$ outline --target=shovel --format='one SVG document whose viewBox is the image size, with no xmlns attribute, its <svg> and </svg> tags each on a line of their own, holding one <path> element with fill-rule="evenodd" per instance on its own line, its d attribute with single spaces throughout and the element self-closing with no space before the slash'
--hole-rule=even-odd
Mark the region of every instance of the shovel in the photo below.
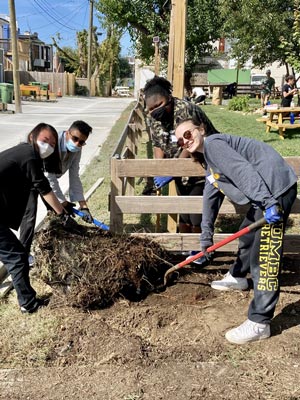
<svg viewBox="0 0 300 400">
<path fill-rule="evenodd" d="M 95 219 L 93 219 L 93 224 L 102 229 L 107 231 L 109 230 L 109 226 L 108 226 L 100 221 L 99 221 Z M 73 212 L 77 215 L 81 217 L 85 216 L 84 215 L 84 213 L 79 210 L 78 210 L 74 208 L 73 207 Z"/>
<path fill-rule="evenodd" d="M 206 253 L 210 253 L 232 241 L 248 233 L 253 230 L 263 226 L 266 222 L 265 218 L 262 218 L 226 238 L 215 244 L 206 249 Z M 195 255 L 175 265 L 166 271 L 164 278 L 164 286 L 167 286 L 168 276 L 175 271 L 187 265 L 191 264 L 195 260 L 201 257 L 205 256 L 205 252 L 201 251 Z"/>
</svg>

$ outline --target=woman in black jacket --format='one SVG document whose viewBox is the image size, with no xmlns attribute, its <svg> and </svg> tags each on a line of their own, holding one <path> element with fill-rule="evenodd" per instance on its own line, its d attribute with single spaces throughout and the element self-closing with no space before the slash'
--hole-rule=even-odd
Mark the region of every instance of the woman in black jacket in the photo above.
<svg viewBox="0 0 300 400">
<path fill-rule="evenodd" d="M 57 145 L 58 137 L 56 130 L 51 126 L 44 123 L 40 123 L 28 134 L 28 142 L 19 144 L 0 153 L 0 259 L 11 276 L 15 290 L 16 290 L 21 312 L 26 313 L 31 313 L 37 310 L 42 303 L 36 299 L 36 291 L 30 286 L 29 273 L 28 254 L 11 229 L 18 230 L 25 211 L 30 192 L 33 189 L 37 190 L 61 218 L 62 223 L 66 223 L 68 218 L 62 206 L 52 191 L 48 181 L 44 175 L 43 170 L 43 159 L 50 157 L 58 162 L 58 149 Z"/>
</svg>

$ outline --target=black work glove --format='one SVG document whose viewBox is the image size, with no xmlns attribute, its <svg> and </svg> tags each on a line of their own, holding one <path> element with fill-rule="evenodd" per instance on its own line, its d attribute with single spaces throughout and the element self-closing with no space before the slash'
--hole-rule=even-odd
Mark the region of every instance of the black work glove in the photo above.
<svg viewBox="0 0 300 400">
<path fill-rule="evenodd" d="M 93 218 L 88 208 L 80 208 L 80 210 L 83 214 L 81 218 L 86 222 L 92 224 L 93 222 Z"/>
<path fill-rule="evenodd" d="M 81 233 L 81 230 L 79 225 L 68 213 L 64 211 L 63 213 L 58 215 L 58 221 L 59 223 L 63 228 L 65 230 L 72 233 Z"/>
<path fill-rule="evenodd" d="M 74 203 L 70 202 L 66 202 L 62 204 L 62 205 L 67 213 L 69 215 L 74 217 L 75 215 L 73 211 L 73 208 L 77 205 Z"/>
</svg>

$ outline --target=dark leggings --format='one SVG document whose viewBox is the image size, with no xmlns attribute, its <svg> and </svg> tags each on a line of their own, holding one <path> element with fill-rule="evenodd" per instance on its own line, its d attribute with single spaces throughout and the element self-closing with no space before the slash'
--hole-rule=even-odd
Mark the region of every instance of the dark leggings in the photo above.
<svg viewBox="0 0 300 400">
<path fill-rule="evenodd" d="M 277 200 L 284 212 L 284 217 L 282 222 L 271 225 L 267 224 L 261 228 L 250 232 L 239 239 L 239 247 L 237 259 L 230 270 L 231 274 L 236 277 L 242 277 L 246 275 L 250 268 L 251 275 L 253 280 L 254 293 L 254 297 L 249 307 L 248 318 L 252 321 L 260 323 L 269 323 L 274 314 L 275 307 L 279 299 L 281 266 L 283 250 L 283 238 L 287 220 L 293 204 L 297 195 L 297 186 L 296 184 L 282 195 Z M 263 210 L 251 207 L 242 224 L 241 228 L 246 226 L 255 221 L 263 217 Z"/>
</svg>

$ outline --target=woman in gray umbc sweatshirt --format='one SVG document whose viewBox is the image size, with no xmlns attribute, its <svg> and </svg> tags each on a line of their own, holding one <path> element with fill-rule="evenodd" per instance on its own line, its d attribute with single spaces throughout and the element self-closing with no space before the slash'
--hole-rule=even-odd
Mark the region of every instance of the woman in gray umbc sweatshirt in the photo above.
<svg viewBox="0 0 300 400">
<path fill-rule="evenodd" d="M 217 133 L 207 136 L 205 122 L 194 119 L 190 119 L 182 122 L 177 128 L 175 132 L 179 145 L 191 153 L 194 158 L 205 165 L 207 173 L 205 187 L 203 195 L 203 206 L 201 230 L 201 247 L 203 251 L 213 244 L 214 225 L 220 207 L 225 196 L 235 203 L 242 205 L 251 204 L 240 229 L 265 216 L 266 225 L 245 235 L 239 239 L 239 246 L 236 260 L 222 280 L 212 282 L 212 288 L 220 290 L 238 289 L 243 290 L 248 288 L 247 274 L 250 270 L 253 281 L 254 291 L 254 297 L 249 307 L 248 318 L 243 324 L 227 332 L 225 336 L 232 343 L 243 344 L 248 342 L 267 338 L 271 335 L 270 324 L 279 298 L 281 265 L 283 249 L 283 241 L 284 231 L 288 217 L 297 194 L 297 177 L 294 171 L 274 149 L 265 143 L 249 138 Z"/>
</svg>

